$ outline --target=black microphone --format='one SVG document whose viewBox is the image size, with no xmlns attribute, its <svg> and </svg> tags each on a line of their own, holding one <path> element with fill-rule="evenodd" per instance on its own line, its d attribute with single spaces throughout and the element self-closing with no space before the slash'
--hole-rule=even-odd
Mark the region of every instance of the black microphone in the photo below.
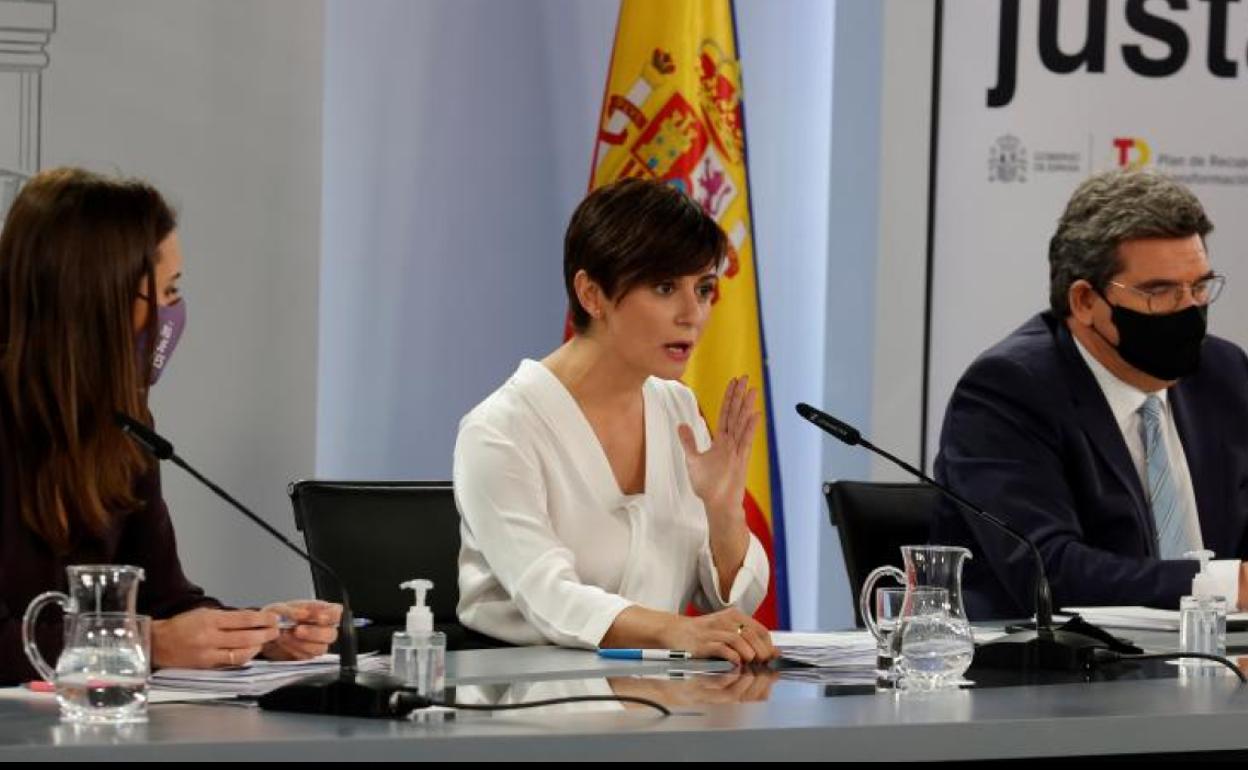
<svg viewBox="0 0 1248 770">
<path fill-rule="evenodd" d="M 125 414 L 117 413 L 116 420 L 123 432 L 158 459 L 171 461 L 328 577 L 340 590 L 342 609 L 339 632 L 340 665 L 338 674 L 313 675 L 271 691 L 259 699 L 260 707 L 272 710 L 349 716 L 392 717 L 396 715 L 390 697 L 405 686 L 388 675 L 377 673 L 360 673 L 357 668 L 357 642 L 348 593 L 343 582 L 327 564 L 298 547 L 277 530 L 177 455 L 171 442 L 141 422 Z"/>
<path fill-rule="evenodd" d="M 799 415 L 850 446 L 859 445 L 884 458 L 936 489 L 978 517 L 1010 535 L 1028 548 L 1036 565 L 1035 598 L 1035 631 L 1023 631 L 1012 633 L 977 648 L 974 661 L 982 667 L 1030 670 L 1084 670 L 1093 666 L 1093 649 L 1109 647 L 1117 642 L 1105 632 L 1079 619 L 1075 625 L 1082 631 L 1096 634 L 1098 638 L 1053 626 L 1053 600 L 1043 558 L 1034 542 L 1009 524 L 972 503 L 949 487 L 938 482 L 923 472 L 865 439 L 857 429 L 806 403 L 800 403 L 795 406 Z"/>
<path fill-rule="evenodd" d="M 805 403 L 798 403 L 796 409 L 799 415 L 850 446 L 854 446 L 864 443 L 861 434 L 858 430 L 834 417 L 823 412 Z"/>
</svg>

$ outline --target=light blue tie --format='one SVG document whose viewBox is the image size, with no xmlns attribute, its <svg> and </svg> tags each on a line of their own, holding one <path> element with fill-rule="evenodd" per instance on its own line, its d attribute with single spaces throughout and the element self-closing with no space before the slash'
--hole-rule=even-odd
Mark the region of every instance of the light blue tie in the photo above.
<svg viewBox="0 0 1248 770">
<path fill-rule="evenodd" d="M 1165 418 L 1163 404 L 1158 396 L 1150 394 L 1139 410 L 1142 419 L 1141 431 L 1145 452 L 1147 482 L 1150 504 L 1156 525 L 1160 555 L 1164 559 L 1181 559 L 1187 551 L 1194 550 L 1194 545 L 1189 541 L 1180 506 L 1179 496 L 1164 439 Z"/>
</svg>

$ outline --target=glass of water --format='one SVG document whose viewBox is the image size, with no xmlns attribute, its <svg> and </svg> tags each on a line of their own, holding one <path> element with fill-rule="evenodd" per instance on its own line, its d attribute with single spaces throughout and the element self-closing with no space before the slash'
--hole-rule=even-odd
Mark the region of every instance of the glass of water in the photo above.
<svg viewBox="0 0 1248 770">
<path fill-rule="evenodd" d="M 895 680 L 893 638 L 905 606 L 906 588 L 876 588 L 875 599 L 875 625 L 878 630 L 877 639 L 877 684 L 882 687 L 892 687 Z"/>
<path fill-rule="evenodd" d="M 61 708 L 62 721 L 92 724 L 120 724 L 146 721 L 150 656 L 151 621 L 148 616 L 119 612 L 88 612 L 65 616 L 65 645 L 56 665 L 54 681 L 56 696 Z"/>
<path fill-rule="evenodd" d="M 894 633 L 895 665 L 898 676 L 898 689 L 914 691 L 928 691 L 948 689 L 956 686 L 972 662 L 974 651 L 973 638 L 968 624 L 950 613 L 948 589 L 939 588 L 911 588 L 907 594 L 898 627 Z"/>
</svg>

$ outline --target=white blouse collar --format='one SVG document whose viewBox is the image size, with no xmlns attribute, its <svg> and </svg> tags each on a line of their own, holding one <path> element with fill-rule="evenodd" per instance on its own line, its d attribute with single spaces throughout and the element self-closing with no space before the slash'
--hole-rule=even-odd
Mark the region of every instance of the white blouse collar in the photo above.
<svg viewBox="0 0 1248 770">
<path fill-rule="evenodd" d="M 646 434 L 645 491 L 642 495 L 623 495 L 602 446 L 580 406 L 560 380 L 543 363 L 524 358 L 512 378 L 520 394 L 563 444 L 584 477 L 589 480 L 604 508 L 614 509 L 655 494 L 662 487 L 670 484 L 670 470 L 665 459 L 671 455 L 669 429 L 659 413 L 662 406 L 651 377 L 643 387 L 643 403 Z"/>
</svg>

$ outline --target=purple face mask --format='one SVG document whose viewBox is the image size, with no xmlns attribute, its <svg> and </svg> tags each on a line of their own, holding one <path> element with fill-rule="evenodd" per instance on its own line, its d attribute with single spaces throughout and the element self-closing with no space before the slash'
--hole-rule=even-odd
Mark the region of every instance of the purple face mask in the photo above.
<svg viewBox="0 0 1248 770">
<path fill-rule="evenodd" d="M 157 307 L 157 337 L 153 352 L 150 385 L 156 385 L 173 352 L 186 325 L 187 312 L 185 299 L 181 299 L 172 305 Z M 136 343 L 142 371 L 147 369 L 142 357 L 147 352 L 147 332 L 145 328 L 137 337 Z"/>
</svg>

